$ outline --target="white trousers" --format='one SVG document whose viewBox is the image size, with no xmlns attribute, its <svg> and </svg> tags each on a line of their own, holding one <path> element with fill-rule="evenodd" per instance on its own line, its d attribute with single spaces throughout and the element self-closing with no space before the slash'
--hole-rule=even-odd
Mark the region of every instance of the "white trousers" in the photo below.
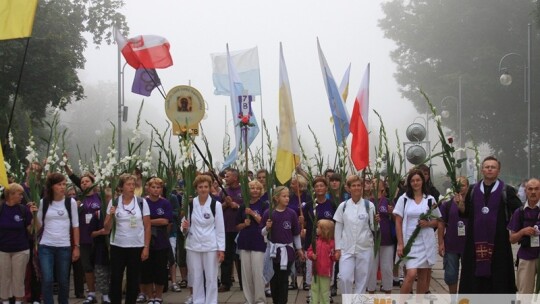
<svg viewBox="0 0 540 304">
<path fill-rule="evenodd" d="M 1 299 L 6 300 L 13 296 L 21 298 L 25 296 L 25 286 L 24 282 L 27 264 L 28 264 L 30 251 L 27 250 L 16 252 L 0 252 L 0 295 Z"/>
<path fill-rule="evenodd" d="M 345 253 L 341 255 L 339 262 L 339 273 L 338 277 L 342 294 L 364 294 L 366 290 L 369 272 L 371 267 L 373 267 L 373 250 L 372 248 L 353 254 Z M 354 283 L 354 289 L 352 288 Z"/>
<path fill-rule="evenodd" d="M 248 304 L 261 304 L 266 303 L 266 298 L 264 290 L 265 283 L 263 275 L 264 261 L 264 252 L 245 250 L 240 250 L 241 269 L 242 277 L 242 287 L 244 295 Z"/>
<path fill-rule="evenodd" d="M 394 248 L 393 244 L 388 246 L 380 246 L 379 251 L 377 255 L 374 259 L 373 268 L 372 266 L 370 271 L 367 290 L 370 291 L 376 291 L 377 287 L 377 268 L 380 267 L 382 278 L 381 283 L 383 291 L 391 291 L 393 286 L 393 268 Z"/>
<path fill-rule="evenodd" d="M 218 303 L 217 279 L 218 273 L 218 265 L 217 251 L 203 252 L 197 252 L 190 250 L 186 250 L 187 254 L 187 265 L 189 274 L 191 274 L 190 279 L 191 285 L 193 289 L 193 304 L 213 304 Z M 203 283 L 206 277 L 206 285 Z"/>
</svg>

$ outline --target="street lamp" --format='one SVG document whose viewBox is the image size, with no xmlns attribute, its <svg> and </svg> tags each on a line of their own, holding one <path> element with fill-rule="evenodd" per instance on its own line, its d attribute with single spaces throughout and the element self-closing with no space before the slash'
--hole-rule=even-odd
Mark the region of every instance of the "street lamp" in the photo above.
<svg viewBox="0 0 540 304">
<path fill-rule="evenodd" d="M 523 59 L 524 79 L 524 100 L 527 104 L 527 142 L 528 146 L 527 167 L 527 177 L 530 178 L 531 176 L 530 172 L 531 168 L 531 151 L 532 153 L 531 144 L 531 97 L 531 77 L 530 73 L 531 63 L 531 23 L 528 23 L 527 42 L 527 56 L 526 61 L 523 56 L 517 53 L 510 53 L 506 54 L 500 59 L 499 66 L 499 73 L 501 73 L 500 80 L 501 85 L 505 86 L 509 86 L 512 82 L 512 78 L 507 67 L 502 67 L 503 60 L 507 57 L 512 56 L 517 56 Z"/>
</svg>

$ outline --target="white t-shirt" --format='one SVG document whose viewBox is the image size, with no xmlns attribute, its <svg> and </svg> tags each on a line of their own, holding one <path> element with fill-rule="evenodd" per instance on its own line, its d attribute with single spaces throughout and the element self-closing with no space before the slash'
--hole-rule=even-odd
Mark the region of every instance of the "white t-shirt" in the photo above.
<svg viewBox="0 0 540 304">
<path fill-rule="evenodd" d="M 336 249 L 340 249 L 342 253 L 355 254 L 367 250 L 372 250 L 374 243 L 373 237 L 375 208 L 373 203 L 368 201 L 369 214 L 366 209 L 365 200 L 362 198 L 355 204 L 351 198 L 341 204 L 340 204 L 334 215 L 334 220 L 336 221 L 335 232 L 335 243 Z M 346 203 L 345 214 L 344 211 L 344 207 Z"/>
<path fill-rule="evenodd" d="M 135 196 L 127 206 L 122 203 L 122 195 L 120 195 L 116 209 L 116 227 L 115 234 L 113 239 L 111 230 L 111 240 L 110 244 L 116 246 L 124 248 L 140 247 L 144 247 L 144 226 L 140 208 Z M 150 211 L 148 205 L 145 199 L 143 197 L 142 212 L 143 216 L 150 216 Z M 109 214 L 112 207 L 112 200 L 108 203 L 107 212 Z"/>
<path fill-rule="evenodd" d="M 67 247 L 71 246 L 71 233 L 69 216 L 65 204 L 65 199 L 58 201 L 52 201 L 47 210 L 44 221 L 44 228 L 42 237 L 39 244 L 55 247 Z M 71 202 L 72 228 L 79 227 L 79 222 L 77 204 L 76 202 L 72 197 Z M 38 222 L 42 225 L 43 207 L 43 198 L 40 203 L 37 215 Z"/>
</svg>

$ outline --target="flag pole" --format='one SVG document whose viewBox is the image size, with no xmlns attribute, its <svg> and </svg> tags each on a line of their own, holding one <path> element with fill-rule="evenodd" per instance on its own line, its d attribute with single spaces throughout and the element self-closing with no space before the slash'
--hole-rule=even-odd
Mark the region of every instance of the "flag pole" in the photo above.
<svg viewBox="0 0 540 304">
<path fill-rule="evenodd" d="M 261 122 L 264 122 L 263 109 L 263 99 L 262 88 L 261 79 L 260 68 L 258 72 L 259 74 L 259 82 L 260 100 L 261 100 L 260 104 Z M 261 133 L 261 152 L 262 164 L 264 164 L 264 138 L 265 134 L 264 129 Z M 257 48 L 257 59 L 258 57 L 258 46 Z M 260 64 L 258 61 L 259 67 L 260 67 Z"/>
<path fill-rule="evenodd" d="M 123 92 L 124 88 L 123 81 L 123 67 L 121 70 L 121 55 L 119 47 L 117 53 L 117 70 L 118 92 L 118 123 L 117 121 L 118 127 L 118 145 L 117 143 L 118 149 L 117 159 L 119 162 L 122 154 L 122 126 L 121 128 L 122 122 L 123 100 Z"/>
<path fill-rule="evenodd" d="M 30 37 L 26 38 L 26 44 L 23 56 L 23 58 L 20 70 L 14 97 L 12 108 L 10 114 L 9 121 L 7 129 L 6 134 L 4 145 L 7 149 L 8 145 L 9 135 L 12 123 L 15 108 L 18 96 L 18 94 L 21 82 L 27 54 L 29 45 Z"/>
</svg>

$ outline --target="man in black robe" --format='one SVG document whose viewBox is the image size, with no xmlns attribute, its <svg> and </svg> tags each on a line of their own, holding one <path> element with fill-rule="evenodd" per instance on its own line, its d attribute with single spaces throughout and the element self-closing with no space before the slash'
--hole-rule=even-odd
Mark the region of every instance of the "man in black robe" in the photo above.
<svg viewBox="0 0 540 304">
<path fill-rule="evenodd" d="M 510 186 L 506 186 L 504 182 L 498 178 L 501 166 L 499 161 L 493 155 L 483 159 L 482 168 L 483 179 L 470 188 L 465 198 L 458 194 L 455 198 L 462 216 L 468 218 L 468 224 L 466 228 L 466 239 L 459 289 L 459 294 L 483 294 L 487 293 L 512 294 L 516 292 L 515 276 L 512 251 L 509 239 L 509 232 L 507 228 L 510 217 L 516 209 L 521 206 L 521 202 L 517 196 L 515 189 Z"/>
</svg>

